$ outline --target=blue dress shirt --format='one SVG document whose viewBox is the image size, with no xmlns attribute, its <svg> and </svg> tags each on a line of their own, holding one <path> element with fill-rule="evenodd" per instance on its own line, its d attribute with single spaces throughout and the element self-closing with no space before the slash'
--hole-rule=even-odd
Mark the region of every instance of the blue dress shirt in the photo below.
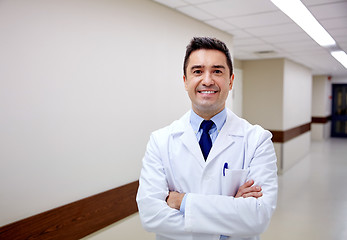
<svg viewBox="0 0 347 240">
<path fill-rule="evenodd" d="M 209 132 L 212 141 L 212 145 L 214 143 L 218 135 L 218 134 L 224 125 L 227 116 L 226 109 L 224 109 L 219 113 L 211 118 L 211 119 L 214 123 Z M 200 125 L 204 119 L 197 115 L 192 109 L 190 118 L 190 122 L 195 134 L 196 134 L 197 139 L 198 143 L 202 134 L 202 129 L 200 129 Z"/>
</svg>

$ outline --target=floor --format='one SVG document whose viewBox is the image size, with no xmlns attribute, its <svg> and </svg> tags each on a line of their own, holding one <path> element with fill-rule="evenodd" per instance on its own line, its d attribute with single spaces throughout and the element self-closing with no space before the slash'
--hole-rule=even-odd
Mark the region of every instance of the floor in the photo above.
<svg viewBox="0 0 347 240">
<path fill-rule="evenodd" d="M 347 139 L 332 138 L 327 141 L 317 142 L 312 142 L 311 151 L 305 158 L 301 160 L 294 166 L 279 177 L 279 190 L 278 205 L 268 230 L 261 237 L 262 240 L 295 240 L 299 239 L 310 240 L 338 240 L 347 239 L 347 183 L 346 179 L 347 175 Z"/>
</svg>

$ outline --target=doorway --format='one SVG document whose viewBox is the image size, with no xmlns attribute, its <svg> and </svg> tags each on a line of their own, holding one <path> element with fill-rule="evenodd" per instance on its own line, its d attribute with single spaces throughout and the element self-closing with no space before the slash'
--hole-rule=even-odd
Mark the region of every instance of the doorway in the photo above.
<svg viewBox="0 0 347 240">
<path fill-rule="evenodd" d="M 333 84 L 332 88 L 333 90 L 332 113 L 332 123 L 331 136 L 334 137 L 343 137 L 347 138 L 347 84 Z"/>
</svg>

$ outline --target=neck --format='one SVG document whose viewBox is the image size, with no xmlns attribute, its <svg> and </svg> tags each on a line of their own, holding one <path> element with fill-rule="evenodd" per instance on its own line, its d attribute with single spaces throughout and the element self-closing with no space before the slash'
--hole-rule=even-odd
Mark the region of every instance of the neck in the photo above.
<svg viewBox="0 0 347 240">
<path fill-rule="evenodd" d="M 205 120 L 209 120 L 213 117 L 219 113 L 224 110 L 224 108 L 216 112 L 211 112 L 213 111 L 209 112 L 203 111 L 204 112 L 196 111 L 194 108 L 193 110 L 195 113 Z"/>
</svg>

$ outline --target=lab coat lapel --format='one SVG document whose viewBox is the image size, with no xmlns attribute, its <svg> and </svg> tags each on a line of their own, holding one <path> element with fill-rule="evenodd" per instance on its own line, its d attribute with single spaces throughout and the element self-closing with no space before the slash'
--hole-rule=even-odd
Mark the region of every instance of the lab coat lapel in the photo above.
<svg viewBox="0 0 347 240">
<path fill-rule="evenodd" d="M 223 127 L 218 135 L 218 136 L 211 149 L 211 151 L 208 157 L 208 160 L 216 158 L 219 154 L 232 145 L 234 142 L 235 141 L 232 135 L 228 129 L 228 120 Z"/>
<path fill-rule="evenodd" d="M 189 114 L 187 113 L 180 119 L 181 123 L 179 129 L 176 130 L 179 132 L 183 132 L 180 138 L 187 151 L 191 153 L 197 161 L 202 167 L 205 165 L 205 162 L 199 145 L 195 134 L 191 126 L 190 121 L 190 112 Z"/>
<path fill-rule="evenodd" d="M 212 147 L 209 155 L 207 160 L 216 158 L 216 157 L 226 149 L 231 146 L 232 146 L 235 141 L 235 136 L 243 136 L 243 130 L 240 125 L 240 119 L 233 113 L 229 110 L 227 112 L 227 118 L 225 123 L 217 137 L 215 142 Z"/>
<path fill-rule="evenodd" d="M 194 156 L 201 166 L 203 166 L 204 165 L 203 156 L 199 145 L 197 141 L 196 136 L 194 133 L 194 131 L 190 128 L 191 129 L 186 129 L 186 130 L 181 137 L 182 142 L 185 146 L 188 152 L 189 151 Z"/>
</svg>

